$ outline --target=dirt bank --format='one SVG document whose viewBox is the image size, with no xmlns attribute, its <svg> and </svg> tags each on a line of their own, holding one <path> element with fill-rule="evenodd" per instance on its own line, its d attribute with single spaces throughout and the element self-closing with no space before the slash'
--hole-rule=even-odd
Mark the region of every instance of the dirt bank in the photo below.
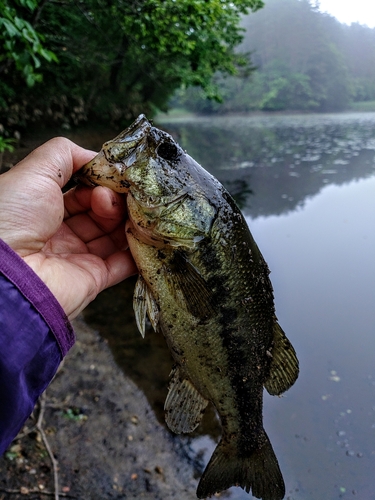
<svg viewBox="0 0 375 500">
<path fill-rule="evenodd" d="M 194 477 L 198 471 L 181 445 L 179 439 L 172 436 L 156 419 L 144 395 L 136 386 L 116 365 L 105 340 L 85 324 L 82 319 L 77 319 L 74 324 L 78 339 L 46 393 L 43 403 L 44 413 L 42 427 L 50 447 L 58 462 L 58 475 L 60 498 L 98 499 L 194 499 L 197 481 Z M 5 456 L 0 459 L 0 500 L 11 499 L 41 499 L 52 498 L 48 493 L 54 491 L 54 471 L 41 433 L 34 428 L 40 411 L 39 407 L 23 432 L 32 430 L 21 439 L 15 441 Z"/>
</svg>

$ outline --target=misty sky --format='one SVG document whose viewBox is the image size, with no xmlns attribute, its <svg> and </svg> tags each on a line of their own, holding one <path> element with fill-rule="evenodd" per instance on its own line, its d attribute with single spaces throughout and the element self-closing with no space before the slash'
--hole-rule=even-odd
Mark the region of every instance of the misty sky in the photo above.
<svg viewBox="0 0 375 500">
<path fill-rule="evenodd" d="M 357 22 L 368 25 L 370 27 L 375 27 L 375 4 L 373 0 L 358 0 L 354 1 L 342 0 L 319 0 L 320 8 L 320 12 L 327 12 L 337 18 L 342 23 L 350 24 L 353 22 Z"/>
</svg>

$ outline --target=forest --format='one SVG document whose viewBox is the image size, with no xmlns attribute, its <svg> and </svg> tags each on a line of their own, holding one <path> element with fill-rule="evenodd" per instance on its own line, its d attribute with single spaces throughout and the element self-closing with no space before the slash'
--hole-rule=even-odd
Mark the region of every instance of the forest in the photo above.
<svg viewBox="0 0 375 500">
<path fill-rule="evenodd" d="M 152 117 L 156 112 L 179 107 L 202 113 L 297 110 L 302 111 L 338 111 L 347 109 L 353 102 L 375 102 L 375 30 L 358 24 L 344 25 L 329 15 L 319 13 L 315 3 L 305 0 L 226 0 L 0 0 L 0 151 L 12 147 L 12 136 L 31 127 L 54 126 L 73 127 L 87 122 L 125 125 L 142 111 Z"/>
<path fill-rule="evenodd" d="M 257 110 L 268 111 L 292 110 L 325 112 L 346 110 L 354 103 L 369 103 L 375 101 L 375 30 L 356 23 L 349 25 L 339 23 L 333 16 L 320 13 L 315 3 L 304 0 L 266 0 L 264 8 L 251 15 L 243 16 L 242 25 L 246 30 L 243 41 L 238 50 L 247 54 L 256 70 L 242 76 L 227 76 L 218 72 L 213 79 L 220 91 L 222 102 L 219 103 L 205 99 L 200 90 L 196 88 L 182 89 L 173 101 L 173 106 L 181 106 L 197 112 L 208 113 L 244 112 Z"/>
<path fill-rule="evenodd" d="M 151 115 L 157 110 L 167 109 L 169 98 L 179 87 L 200 86 L 208 97 L 215 98 L 217 89 L 210 80 L 215 73 L 234 74 L 239 66 L 247 65 L 247 59 L 234 50 L 242 40 L 241 20 L 244 15 L 263 6 L 262 0 L 150 0 L 0 0 L 0 133 L 3 137 L 3 147 L 8 144 L 6 136 L 35 124 L 48 126 L 55 124 L 71 127 L 89 120 L 93 122 L 128 122 L 141 112 Z"/>
</svg>

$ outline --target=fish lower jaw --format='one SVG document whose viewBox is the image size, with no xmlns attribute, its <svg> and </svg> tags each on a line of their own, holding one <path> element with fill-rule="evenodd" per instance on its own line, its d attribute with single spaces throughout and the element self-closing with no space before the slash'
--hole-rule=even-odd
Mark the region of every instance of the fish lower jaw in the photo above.
<svg viewBox="0 0 375 500">
<path fill-rule="evenodd" d="M 84 186 L 95 187 L 100 186 L 90 178 L 86 176 L 80 175 L 79 173 L 72 175 L 72 180 L 76 185 L 80 186 Z"/>
<path fill-rule="evenodd" d="M 180 248 L 191 252 L 204 237 L 199 236 L 193 238 L 182 238 L 170 237 L 167 235 L 159 235 L 155 229 L 157 222 L 148 223 L 141 219 L 136 218 L 129 213 L 129 218 L 126 225 L 126 233 L 130 232 L 134 238 L 143 243 L 158 248 L 170 247 L 171 249 Z"/>
<path fill-rule="evenodd" d="M 153 247 L 159 248 L 163 248 L 168 245 L 168 241 L 161 238 L 154 236 L 152 232 L 152 228 L 146 228 L 141 225 L 130 218 L 129 218 L 126 224 L 125 230 L 127 236 L 129 235 L 144 244 L 149 245 Z"/>
</svg>

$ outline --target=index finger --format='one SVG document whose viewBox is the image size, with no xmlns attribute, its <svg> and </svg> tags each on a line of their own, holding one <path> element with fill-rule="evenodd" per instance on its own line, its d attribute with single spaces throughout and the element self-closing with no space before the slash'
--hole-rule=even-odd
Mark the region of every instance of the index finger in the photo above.
<svg viewBox="0 0 375 500">
<path fill-rule="evenodd" d="M 75 188 L 70 190 L 64 194 L 64 207 L 65 211 L 64 215 L 64 219 L 86 211 L 92 210 L 95 215 L 102 218 L 113 219 L 122 219 L 126 213 L 126 203 L 124 195 L 121 195 L 108 188 L 100 186 L 93 188 L 82 186 L 78 186 Z"/>
</svg>

